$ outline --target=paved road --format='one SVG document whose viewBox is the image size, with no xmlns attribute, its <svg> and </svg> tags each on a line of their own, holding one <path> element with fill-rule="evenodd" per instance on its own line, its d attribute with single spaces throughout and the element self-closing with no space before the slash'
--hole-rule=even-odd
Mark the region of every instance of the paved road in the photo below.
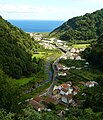
<svg viewBox="0 0 103 120">
<path fill-rule="evenodd" d="M 46 95 L 52 95 L 54 87 L 56 83 L 56 79 L 58 71 L 57 71 L 56 67 L 59 62 L 59 60 L 64 56 L 61 56 L 55 61 L 54 62 L 52 65 L 53 73 L 52 79 L 52 83 L 47 92 L 46 91 Z M 66 52 L 65 48 L 62 47 L 61 49 L 61 46 L 57 45 L 56 46 L 62 50 L 65 54 L 63 55 L 65 55 L 68 50 Z"/>
<path fill-rule="evenodd" d="M 56 83 L 56 79 L 58 71 L 57 72 L 56 66 L 58 63 L 61 57 L 59 57 L 52 65 L 53 72 L 52 81 L 53 81 L 48 91 L 47 91 L 46 95 L 52 95 L 53 90 Z"/>
</svg>

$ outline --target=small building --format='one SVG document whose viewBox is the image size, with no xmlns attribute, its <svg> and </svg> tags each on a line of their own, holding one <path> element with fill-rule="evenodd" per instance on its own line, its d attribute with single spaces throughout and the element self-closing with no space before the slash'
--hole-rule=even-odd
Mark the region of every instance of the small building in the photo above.
<svg viewBox="0 0 103 120">
<path fill-rule="evenodd" d="M 60 86 L 65 89 L 68 89 L 69 85 L 68 87 L 68 84 L 64 83 L 65 84 L 61 84 Z"/>
<path fill-rule="evenodd" d="M 97 82 L 93 81 L 88 81 L 90 82 L 87 82 L 86 81 L 85 86 L 89 87 L 93 87 L 98 84 Z"/>
<path fill-rule="evenodd" d="M 81 60 L 81 56 L 78 56 L 74 59 L 77 60 Z"/>
<path fill-rule="evenodd" d="M 40 111 L 44 110 L 44 108 L 41 104 L 34 100 L 30 100 L 30 104 L 34 107 L 35 110 Z"/>
<path fill-rule="evenodd" d="M 79 84 L 85 85 L 85 82 L 82 81 L 78 83 L 81 83 Z"/>
<path fill-rule="evenodd" d="M 80 92 L 80 88 L 77 86 L 73 86 L 73 95 L 75 95 L 79 93 Z"/>
<path fill-rule="evenodd" d="M 75 69 L 77 70 L 81 70 L 83 68 L 79 67 L 77 68 Z"/>
<path fill-rule="evenodd" d="M 59 63 L 58 65 L 57 63 L 57 68 L 58 70 L 62 70 L 63 69 L 63 65 Z"/>
<path fill-rule="evenodd" d="M 61 95 L 68 95 L 68 90 L 64 88 L 62 88 L 60 92 Z"/>
<path fill-rule="evenodd" d="M 70 56 L 69 59 L 74 60 L 75 59 L 74 56 Z"/>
<path fill-rule="evenodd" d="M 40 103 L 42 101 L 42 97 L 41 96 L 37 96 L 34 98 L 32 99 Z"/>
<path fill-rule="evenodd" d="M 72 69 L 73 69 L 77 68 L 74 66 L 69 67 Z"/>
<path fill-rule="evenodd" d="M 45 104 L 49 104 L 52 103 L 56 105 L 57 103 L 58 105 L 58 101 L 57 98 L 52 96 L 48 96 L 44 101 Z"/>
<path fill-rule="evenodd" d="M 94 83 L 90 81 L 91 82 L 86 82 L 85 86 L 90 87 L 94 87 Z"/>
<path fill-rule="evenodd" d="M 72 103 L 73 99 L 73 95 L 71 94 L 66 95 L 62 96 L 61 101 L 67 104 L 68 104 Z"/>
<path fill-rule="evenodd" d="M 89 65 L 89 62 L 84 63 L 87 65 Z"/>
<path fill-rule="evenodd" d="M 76 51 L 76 49 L 75 48 L 71 48 L 70 52 L 75 53 Z"/>
<path fill-rule="evenodd" d="M 71 83 L 73 82 L 69 81 L 65 83 L 68 85 L 66 86 L 71 86 L 73 84 Z"/>
<path fill-rule="evenodd" d="M 72 86 L 71 88 L 70 86 L 68 89 L 68 94 L 72 94 L 73 90 Z"/>
<path fill-rule="evenodd" d="M 65 72 L 60 72 L 59 74 L 58 72 L 58 76 L 60 76 L 64 77 L 68 74 Z"/>
</svg>

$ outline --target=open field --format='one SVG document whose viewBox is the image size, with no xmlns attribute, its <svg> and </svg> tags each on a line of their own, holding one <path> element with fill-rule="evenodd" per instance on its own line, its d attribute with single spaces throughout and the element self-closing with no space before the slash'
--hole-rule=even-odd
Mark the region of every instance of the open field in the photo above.
<svg viewBox="0 0 103 120">
<path fill-rule="evenodd" d="M 85 48 L 89 46 L 91 44 L 73 44 L 72 47 L 77 48 Z"/>
<path fill-rule="evenodd" d="M 48 51 L 39 52 L 35 54 L 33 54 L 32 58 L 36 57 L 37 59 L 40 58 L 45 59 L 45 60 L 50 58 L 51 61 L 53 61 L 59 57 L 63 54 L 60 50 L 46 50 Z"/>
<path fill-rule="evenodd" d="M 14 82 L 20 86 L 24 86 L 30 82 L 36 83 L 40 83 L 47 79 L 47 77 L 46 73 L 44 74 L 45 73 L 41 74 L 43 73 L 37 73 L 39 74 L 35 74 L 30 77 L 22 78 L 14 80 L 16 81 Z"/>
<path fill-rule="evenodd" d="M 36 57 L 38 60 L 38 58 L 42 58 L 47 54 L 44 52 L 39 52 L 34 54 L 33 54 L 32 58 Z"/>
<path fill-rule="evenodd" d="M 16 83 L 20 86 L 23 86 L 28 83 L 32 80 L 33 80 L 34 77 L 27 77 L 29 78 L 24 78 L 16 79 L 15 82 Z"/>
</svg>

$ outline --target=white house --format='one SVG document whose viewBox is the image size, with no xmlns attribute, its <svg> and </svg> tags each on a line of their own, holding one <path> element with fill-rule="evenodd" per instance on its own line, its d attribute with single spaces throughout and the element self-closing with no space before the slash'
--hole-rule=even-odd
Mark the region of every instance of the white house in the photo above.
<svg viewBox="0 0 103 120">
<path fill-rule="evenodd" d="M 60 92 L 61 95 L 68 95 L 68 90 L 64 88 L 62 88 Z"/>
<path fill-rule="evenodd" d="M 86 81 L 85 86 L 89 87 L 93 87 L 98 84 L 97 82 L 93 81 L 88 81 L 90 82 L 87 82 Z"/>
<path fill-rule="evenodd" d="M 87 65 L 89 65 L 89 62 L 84 63 Z"/>
<path fill-rule="evenodd" d="M 68 94 L 72 94 L 73 90 L 72 86 L 71 88 L 70 86 L 68 89 Z"/>
<path fill-rule="evenodd" d="M 58 76 L 63 76 L 64 77 L 68 74 L 64 72 L 65 73 L 58 73 Z"/>
<path fill-rule="evenodd" d="M 69 67 L 72 69 L 73 69 L 77 68 L 74 66 Z"/>
<path fill-rule="evenodd" d="M 71 86 L 73 84 L 71 83 L 73 82 L 69 81 L 65 83 L 68 85 L 66 86 Z"/>
<path fill-rule="evenodd" d="M 74 59 L 77 60 L 81 60 L 81 56 L 78 56 Z"/>
<path fill-rule="evenodd" d="M 75 53 L 76 51 L 76 49 L 75 48 L 71 48 L 70 52 Z"/>
</svg>

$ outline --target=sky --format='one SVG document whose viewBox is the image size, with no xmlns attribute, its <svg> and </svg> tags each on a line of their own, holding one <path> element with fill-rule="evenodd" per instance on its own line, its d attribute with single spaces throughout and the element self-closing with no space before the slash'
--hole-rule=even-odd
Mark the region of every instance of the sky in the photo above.
<svg viewBox="0 0 103 120">
<path fill-rule="evenodd" d="M 3 18 L 8 20 L 9 19 L 14 19 L 25 20 L 23 19 L 30 20 L 67 20 L 73 17 L 80 16 L 80 15 L 84 15 L 86 13 L 90 13 L 94 11 L 99 10 L 103 8 L 103 0 L 0 0 L 0 14 Z"/>
</svg>

